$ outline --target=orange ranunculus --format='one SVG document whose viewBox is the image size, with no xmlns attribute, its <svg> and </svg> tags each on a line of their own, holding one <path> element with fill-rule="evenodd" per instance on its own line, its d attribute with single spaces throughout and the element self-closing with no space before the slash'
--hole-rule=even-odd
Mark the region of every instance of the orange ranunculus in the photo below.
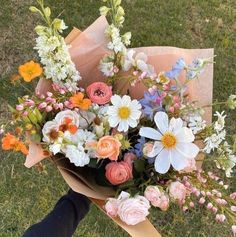
<svg viewBox="0 0 236 237">
<path fill-rule="evenodd" d="M 24 155 L 28 155 L 28 150 L 26 146 L 14 136 L 8 133 L 3 137 L 2 142 L 2 149 L 5 150 L 10 150 L 19 151 L 23 153 Z"/>
<path fill-rule="evenodd" d="M 76 107 L 77 107 L 83 110 L 88 110 L 88 109 L 91 105 L 92 103 L 90 99 L 84 99 L 84 94 L 80 92 L 76 94 L 71 97 L 70 100 L 73 106 Z"/>
<path fill-rule="evenodd" d="M 26 63 L 25 64 L 20 66 L 18 70 L 20 75 L 26 82 L 30 82 L 37 77 L 39 77 L 43 72 L 43 70 L 40 64 L 33 62 L 35 61 L 31 61 Z"/>
<path fill-rule="evenodd" d="M 121 144 L 118 140 L 111 136 L 104 136 L 106 137 L 102 137 L 98 142 L 96 148 L 96 156 L 99 158 L 108 158 L 111 160 L 116 161 L 118 158 L 120 151 Z"/>
</svg>

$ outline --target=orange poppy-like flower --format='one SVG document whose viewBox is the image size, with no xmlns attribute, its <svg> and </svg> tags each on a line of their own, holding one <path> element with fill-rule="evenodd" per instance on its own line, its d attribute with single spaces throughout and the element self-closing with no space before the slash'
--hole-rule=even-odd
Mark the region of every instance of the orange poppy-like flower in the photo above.
<svg viewBox="0 0 236 237">
<path fill-rule="evenodd" d="M 65 118 L 63 124 L 60 125 L 59 130 L 63 132 L 64 133 L 65 131 L 69 131 L 71 134 L 75 134 L 77 132 L 78 128 L 77 126 L 72 123 L 72 119 L 68 118 Z"/>
<path fill-rule="evenodd" d="M 25 64 L 20 66 L 18 70 L 20 75 L 26 82 L 30 82 L 34 79 L 40 76 L 43 72 L 43 70 L 40 64 L 33 62 L 35 61 L 31 61 L 26 63 Z"/>
<path fill-rule="evenodd" d="M 71 97 L 70 100 L 73 106 L 79 108 L 83 110 L 88 110 L 92 103 L 90 99 L 84 99 L 84 94 L 80 92 L 76 94 Z"/>
<path fill-rule="evenodd" d="M 28 155 L 29 152 L 28 151 L 27 147 L 20 141 L 14 136 L 8 133 L 3 137 L 2 142 L 2 149 L 5 150 L 10 150 L 19 151 L 23 153 L 24 155 Z"/>
</svg>

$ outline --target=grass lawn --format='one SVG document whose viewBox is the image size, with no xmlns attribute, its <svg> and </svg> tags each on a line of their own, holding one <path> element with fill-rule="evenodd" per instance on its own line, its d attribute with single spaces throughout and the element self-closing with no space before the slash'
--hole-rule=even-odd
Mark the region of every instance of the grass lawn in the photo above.
<svg viewBox="0 0 236 237">
<path fill-rule="evenodd" d="M 127 15 L 125 30 L 132 30 L 134 47 L 154 45 L 173 46 L 187 48 L 215 48 L 216 59 L 214 83 L 214 98 L 219 100 L 226 99 L 229 94 L 236 93 L 236 5 L 235 0 L 144 0 L 124 0 Z M 24 158 L 7 154 L 0 151 L 0 237 L 19 237 L 27 227 L 43 218 L 54 205 L 61 195 L 65 193 L 68 188 L 54 167 L 49 162 L 45 173 L 39 174 L 36 169 L 27 169 L 23 167 Z M 39 23 L 39 19 L 31 14 L 28 9 L 34 0 L 1 0 L 0 15 L 0 103 L 0 122 L 6 120 L 7 116 L 5 99 L 11 103 L 15 102 L 15 94 L 24 93 L 20 88 L 13 88 L 8 81 L 9 76 L 15 72 L 19 64 L 36 57 L 35 53 L 32 49 L 34 42 L 35 35 L 33 31 L 35 25 Z M 168 213 L 154 212 L 152 221 L 164 236 L 173 237 L 177 236 L 206 237 L 226 237 L 231 236 L 229 227 L 217 224 L 207 212 L 200 208 L 184 215 L 177 207 L 172 207 Z M 99 16 L 98 8 L 103 4 L 101 0 L 44 0 L 52 9 L 55 15 L 61 13 L 70 29 L 75 26 L 83 30 Z M 128 235 L 119 228 L 96 208 L 92 206 L 91 210 L 76 232 L 75 237 L 122 237 Z M 229 124 L 231 131 L 235 133 L 235 126 L 236 113 L 231 113 Z M 231 182 L 235 184 L 236 179 L 234 177 Z"/>
</svg>

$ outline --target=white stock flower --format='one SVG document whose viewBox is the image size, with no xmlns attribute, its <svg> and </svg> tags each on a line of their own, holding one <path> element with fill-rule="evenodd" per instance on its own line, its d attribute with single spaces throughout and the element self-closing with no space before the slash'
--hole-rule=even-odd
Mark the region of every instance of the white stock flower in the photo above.
<svg viewBox="0 0 236 237">
<path fill-rule="evenodd" d="M 225 121 L 226 115 L 223 113 L 225 113 L 224 111 L 220 113 L 218 111 L 213 115 L 215 116 L 219 119 L 215 122 L 214 126 L 214 130 L 217 132 L 219 132 L 223 130 L 225 126 Z"/>
<path fill-rule="evenodd" d="M 159 173 L 163 174 L 167 173 L 171 165 L 173 166 L 175 170 L 179 171 L 185 168 L 188 163 L 188 159 L 192 159 L 196 157 L 200 149 L 193 143 L 194 139 L 194 135 L 190 129 L 186 127 L 183 127 L 183 123 L 182 119 L 178 118 L 179 119 L 172 118 L 169 123 L 168 115 L 164 112 L 157 112 L 154 118 L 158 130 L 150 127 L 145 127 L 141 128 L 139 132 L 140 136 L 148 138 L 155 141 L 153 149 L 148 155 L 148 157 L 155 158 L 155 170 Z"/>
<path fill-rule="evenodd" d="M 104 62 L 102 60 L 99 66 L 100 71 L 107 77 L 111 77 L 114 76 L 114 63 L 112 62 Z"/>
<path fill-rule="evenodd" d="M 202 119 L 202 117 L 198 115 L 196 116 L 191 116 L 189 119 L 188 123 L 188 127 L 192 130 L 193 134 L 196 134 L 201 131 L 206 127 L 206 121 Z"/>
<path fill-rule="evenodd" d="M 112 106 L 109 106 L 107 113 L 109 117 L 108 119 L 110 126 L 114 128 L 118 126 L 118 131 L 121 132 L 127 132 L 129 128 L 130 127 L 135 128 L 138 124 L 138 120 L 140 119 L 141 115 L 141 104 L 136 100 L 131 100 L 130 96 L 124 95 L 126 96 L 120 97 L 119 95 L 115 95 L 111 97 L 111 100 Z"/>
</svg>

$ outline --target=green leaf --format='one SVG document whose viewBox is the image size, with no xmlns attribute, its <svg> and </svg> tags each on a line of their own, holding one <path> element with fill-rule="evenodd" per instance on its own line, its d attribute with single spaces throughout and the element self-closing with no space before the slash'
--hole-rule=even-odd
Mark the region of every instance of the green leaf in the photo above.
<svg viewBox="0 0 236 237">
<path fill-rule="evenodd" d="M 145 161 L 141 159 L 138 160 L 137 159 L 134 163 L 134 167 L 135 169 L 138 173 L 142 173 L 145 169 Z"/>
</svg>

